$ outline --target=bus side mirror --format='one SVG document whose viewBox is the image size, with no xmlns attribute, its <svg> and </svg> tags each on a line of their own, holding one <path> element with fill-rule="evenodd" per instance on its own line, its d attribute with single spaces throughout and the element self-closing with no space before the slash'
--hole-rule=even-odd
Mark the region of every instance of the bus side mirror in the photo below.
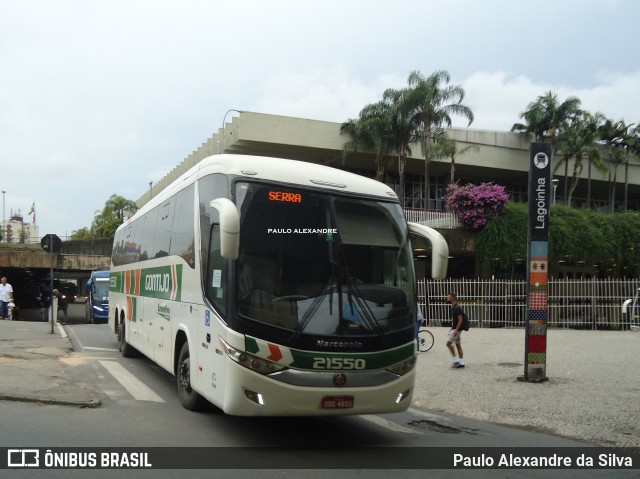
<svg viewBox="0 0 640 479">
<path fill-rule="evenodd" d="M 237 259 L 239 248 L 239 216 L 235 205 L 228 198 L 218 198 L 211 201 L 210 206 L 219 212 L 220 238 L 221 256 L 228 259 Z"/>
<path fill-rule="evenodd" d="M 445 279 L 447 272 L 448 260 L 449 252 L 448 245 L 445 238 L 437 230 L 420 224 L 409 222 L 408 225 L 410 232 L 426 238 L 431 243 L 432 249 L 432 268 L 431 277 L 434 279 Z"/>
</svg>

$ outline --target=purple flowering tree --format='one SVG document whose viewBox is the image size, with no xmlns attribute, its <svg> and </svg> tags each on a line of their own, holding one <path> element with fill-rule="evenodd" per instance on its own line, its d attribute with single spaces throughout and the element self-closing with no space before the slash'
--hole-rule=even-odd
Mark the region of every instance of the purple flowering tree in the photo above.
<svg viewBox="0 0 640 479">
<path fill-rule="evenodd" d="M 474 231 L 482 229 L 487 223 L 489 219 L 498 217 L 504 213 L 509 197 L 503 186 L 490 183 L 483 183 L 479 185 L 469 184 L 462 186 L 455 184 L 448 185 L 447 192 L 443 197 L 446 208 L 457 216 L 463 228 Z"/>
</svg>

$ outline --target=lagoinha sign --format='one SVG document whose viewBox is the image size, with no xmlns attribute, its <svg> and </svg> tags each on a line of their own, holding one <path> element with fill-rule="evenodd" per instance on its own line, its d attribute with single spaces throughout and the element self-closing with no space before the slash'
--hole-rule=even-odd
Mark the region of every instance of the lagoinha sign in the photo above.
<svg viewBox="0 0 640 479">
<path fill-rule="evenodd" d="M 549 178 L 550 164 L 549 155 L 544 151 L 539 151 L 534 153 L 531 170 L 532 187 L 530 193 L 530 212 L 532 235 L 532 239 L 536 239 L 541 238 L 545 239 L 548 231 L 549 208 L 550 202 L 550 176 Z"/>
</svg>

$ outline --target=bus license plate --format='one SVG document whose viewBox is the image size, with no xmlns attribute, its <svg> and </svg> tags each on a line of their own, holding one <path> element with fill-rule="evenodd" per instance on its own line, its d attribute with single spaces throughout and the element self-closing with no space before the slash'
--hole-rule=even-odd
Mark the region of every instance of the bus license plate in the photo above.
<svg viewBox="0 0 640 479">
<path fill-rule="evenodd" d="M 354 404 L 354 396 L 326 396 L 322 398 L 322 407 L 325 409 L 342 409 L 353 408 Z"/>
</svg>

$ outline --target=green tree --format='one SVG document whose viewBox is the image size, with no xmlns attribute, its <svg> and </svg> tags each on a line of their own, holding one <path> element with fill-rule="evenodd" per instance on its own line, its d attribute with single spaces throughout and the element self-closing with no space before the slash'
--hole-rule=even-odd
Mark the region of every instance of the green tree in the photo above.
<svg viewBox="0 0 640 479">
<path fill-rule="evenodd" d="M 426 77 L 418 71 L 413 71 L 408 78 L 408 84 L 411 93 L 409 97 L 409 107 L 413 112 L 411 120 L 419 132 L 421 152 L 425 160 L 424 173 L 425 189 L 424 193 L 425 203 L 425 211 L 429 209 L 430 191 L 430 177 L 429 173 L 431 147 L 434 140 L 434 133 L 444 126 L 451 127 L 453 114 L 467 118 L 469 126 L 474 120 L 472 109 L 462 103 L 465 95 L 464 89 L 458 85 L 449 85 L 450 75 L 446 70 L 437 71 Z"/>
<path fill-rule="evenodd" d="M 549 257 L 557 260 L 562 259 L 573 262 L 584 262 L 588 264 L 599 265 L 599 274 L 630 277 L 636 277 L 640 272 L 640 250 L 637 246 L 637 239 L 640 235 L 640 213 L 634 212 L 609 214 L 557 205 L 552 207 L 549 236 Z M 500 265 L 513 272 L 517 264 L 522 262 L 526 257 L 528 218 L 528 205 L 524 203 L 509 203 L 504 214 L 489 221 L 485 228 L 478 232 L 476 239 L 477 253 L 476 261 L 479 270 L 488 271 L 492 262 L 499 261 Z"/>
<path fill-rule="evenodd" d="M 565 166 L 573 159 L 573 169 L 571 182 L 567 196 L 566 203 L 569 207 L 572 201 L 572 197 L 578 184 L 580 175 L 584 167 L 583 160 L 588 162 L 588 180 L 587 209 L 590 205 L 591 165 L 602 171 L 606 171 L 601 159 L 599 150 L 597 146 L 599 124 L 602 118 L 601 114 L 593 115 L 585 111 L 579 110 L 573 114 L 560 131 L 557 143 L 561 158 L 556 165 L 556 171 L 564 162 Z"/>
<path fill-rule="evenodd" d="M 83 227 L 78 230 L 74 230 L 70 236 L 71 241 L 72 240 L 78 240 L 89 239 L 93 238 L 93 235 L 90 229 L 86 227 Z"/>
<path fill-rule="evenodd" d="M 411 154 L 411 150 L 410 145 L 417 140 L 417 132 L 415 123 L 412 120 L 413 113 L 412 92 L 409 88 L 402 89 L 387 89 L 383 95 L 383 100 L 389 108 L 391 124 L 390 123 L 391 144 L 398 157 L 399 195 L 402 207 L 405 203 L 405 169 L 407 156 Z"/>
<path fill-rule="evenodd" d="M 117 228 L 123 221 L 126 212 L 134 213 L 138 208 L 134 201 L 128 200 L 121 196 L 113 194 L 107 201 L 101 211 L 97 211 L 92 224 L 91 230 L 95 237 L 109 237 L 113 236 Z"/>
<path fill-rule="evenodd" d="M 385 181 L 386 166 L 385 162 L 387 157 L 393 152 L 393 135 L 391 130 L 392 120 L 391 104 L 382 101 L 364 106 L 357 119 L 351 119 L 341 125 L 341 133 L 350 135 L 351 140 L 344 144 L 342 152 L 343 161 L 350 152 L 373 152 L 376 168 L 376 174 L 375 179 L 381 182 Z"/>
<path fill-rule="evenodd" d="M 635 128 L 631 129 L 626 139 L 626 145 L 630 155 L 625 165 L 625 175 L 624 198 L 624 212 L 627 212 L 628 202 L 628 173 L 630 160 L 634 158 L 635 162 L 640 160 L 640 124 L 636 124 Z"/>
<path fill-rule="evenodd" d="M 526 111 L 520 114 L 525 123 L 516 123 L 512 126 L 511 131 L 521 133 L 532 138 L 537 142 L 550 142 L 553 156 L 557 148 L 558 140 L 562 127 L 566 125 L 571 116 L 579 110 L 581 101 L 576 97 L 570 96 L 565 101 L 560 102 L 557 95 L 551 91 L 543 95 L 539 96 L 535 102 L 529 104 Z M 565 162 L 564 185 L 563 197 L 566 204 L 568 189 L 568 162 Z"/>
<path fill-rule="evenodd" d="M 464 154 L 468 151 L 479 151 L 479 147 L 476 145 L 468 145 L 458 151 L 458 144 L 454 139 L 450 138 L 445 134 L 444 134 L 436 138 L 435 142 L 432 145 L 432 151 L 431 155 L 433 160 L 446 159 L 450 161 L 450 178 L 449 183 L 451 184 L 455 183 L 455 165 L 456 159 Z"/>
<path fill-rule="evenodd" d="M 626 124 L 623 120 L 615 122 L 610 119 L 605 119 L 599 130 L 600 138 L 606 151 L 607 160 L 609 164 L 610 189 L 609 212 L 615 211 L 615 192 L 617 181 L 617 170 L 619 165 L 625 165 L 625 192 L 628 188 L 628 165 L 630 152 L 629 147 L 634 145 L 633 134 L 629 134 L 631 125 Z M 626 212 L 626 194 L 624 209 Z"/>
<path fill-rule="evenodd" d="M 92 224 L 90 228 L 84 227 L 77 230 L 73 231 L 70 237 L 75 240 L 84 239 L 112 237 L 118 227 L 123 221 L 126 214 L 132 215 L 137 210 L 137 206 L 134 201 L 128 200 L 114 193 L 106 202 L 102 210 L 96 211 Z"/>
</svg>

